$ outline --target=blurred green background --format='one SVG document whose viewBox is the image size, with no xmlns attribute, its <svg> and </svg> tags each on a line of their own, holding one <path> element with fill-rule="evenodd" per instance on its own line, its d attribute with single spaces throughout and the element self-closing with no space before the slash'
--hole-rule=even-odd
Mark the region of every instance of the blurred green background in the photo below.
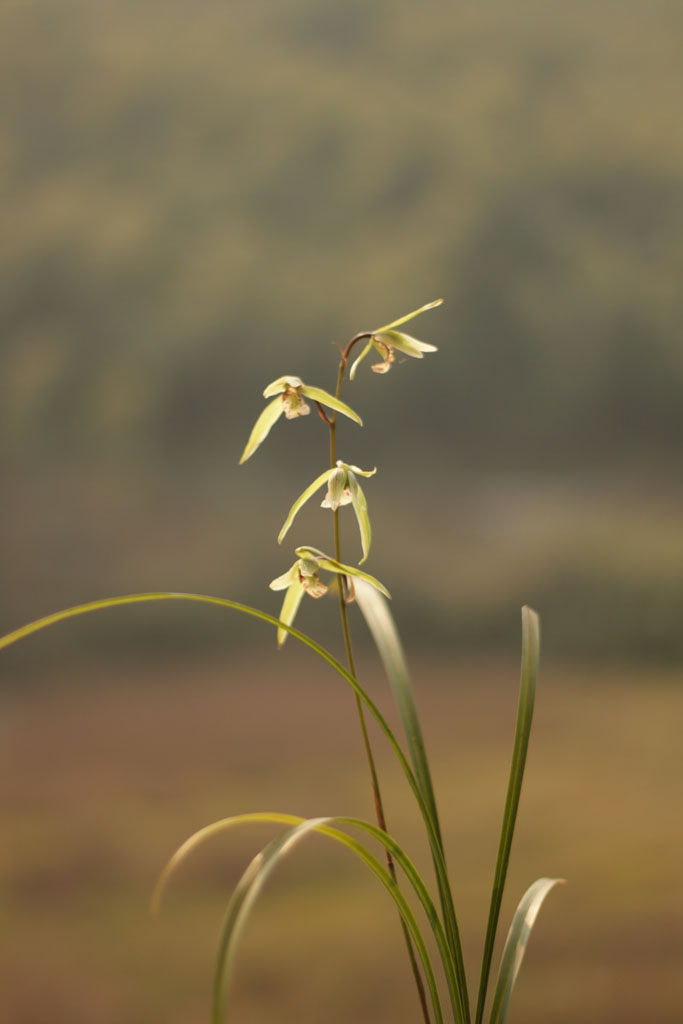
<svg viewBox="0 0 683 1024">
<path fill-rule="evenodd" d="M 683 344 L 683 134 L 681 126 L 683 7 L 671 1 L 408 3 L 397 0 L 135 0 L 6 0 L 0 11 L 0 457 L 2 469 L 0 626 L 5 629 L 69 603 L 136 590 L 174 589 L 216 593 L 278 610 L 266 583 L 291 563 L 274 539 L 292 499 L 327 464 L 326 432 L 315 417 L 279 425 L 251 463 L 236 466 L 267 382 L 286 372 L 333 390 L 336 344 L 441 295 L 447 301 L 409 328 L 440 351 L 376 377 L 364 366 L 345 394 L 367 425 L 340 429 L 339 456 L 380 472 L 366 486 L 376 534 L 368 567 L 389 586 L 432 719 L 445 777 L 440 786 L 473 884 L 464 887 L 468 933 L 476 949 L 511 724 L 466 726 L 477 739 L 450 750 L 442 719 L 497 717 L 501 692 L 511 715 L 520 604 L 532 603 L 542 614 L 551 742 L 539 735 L 523 849 L 540 873 L 566 873 L 578 888 L 555 895 L 517 1020 L 680 1021 L 681 889 L 674 866 L 680 855 L 681 750 L 671 717 L 680 704 L 683 594 Z M 313 751 L 299 704 L 292 711 L 300 735 L 289 743 L 279 674 L 314 702 L 316 690 L 298 683 L 291 650 L 257 668 L 264 631 L 210 611 L 166 608 L 123 612 L 69 626 L 2 655 L 7 763 L 2 791 L 10 840 L 1 865 L 10 957 L 4 960 L 13 1021 L 190 1021 L 204 1014 L 214 912 L 224 890 L 224 848 L 183 904 L 186 918 L 148 927 L 140 908 L 155 869 L 176 841 L 209 818 L 257 805 L 291 810 L 371 812 L 360 779 L 341 786 L 329 745 Z M 292 1019 L 414 1020 L 399 983 L 373 905 L 357 936 L 348 909 L 358 877 L 314 857 L 303 870 L 296 943 L 279 937 L 292 926 L 284 883 L 269 913 L 289 923 L 262 929 L 260 950 L 246 957 L 241 1020 Z M 183 699 L 217 712 L 229 735 L 255 700 L 247 679 L 284 732 L 268 727 L 264 746 L 253 707 L 249 744 L 183 742 Z M 324 600 L 302 607 L 301 627 L 337 645 L 332 606 Z M 322 514 L 310 509 L 290 540 L 328 546 Z M 439 684 L 449 657 L 458 658 L 457 685 Z M 327 704 L 310 713 L 311 729 L 325 726 Z M 357 753 L 347 701 L 349 738 L 339 757 Z M 325 1006 L 296 1001 L 308 985 Z M 330 786 L 307 790 L 310 768 Z M 344 536 L 350 561 L 358 544 L 351 527 Z M 519 889 L 531 880 L 518 857 Z"/>
</svg>

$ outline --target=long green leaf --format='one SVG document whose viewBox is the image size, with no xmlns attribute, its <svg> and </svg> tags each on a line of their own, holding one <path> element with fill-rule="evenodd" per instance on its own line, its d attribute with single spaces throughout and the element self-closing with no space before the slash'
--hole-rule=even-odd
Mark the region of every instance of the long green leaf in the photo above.
<svg viewBox="0 0 683 1024">
<path fill-rule="evenodd" d="M 386 601 L 376 589 L 359 579 L 355 585 L 357 602 L 374 640 L 394 695 L 408 743 L 410 755 L 417 779 L 433 818 L 436 832 L 440 840 L 440 831 L 438 815 L 426 750 L 407 664 L 396 625 Z"/>
<path fill-rule="evenodd" d="M 47 627 L 80 615 L 121 606 L 169 600 L 177 600 L 202 603 L 238 611 L 285 630 L 292 636 L 315 652 L 335 670 L 354 691 L 376 721 L 396 756 L 416 801 L 425 825 L 430 845 L 436 844 L 431 817 L 415 776 L 399 743 L 377 706 L 358 682 L 332 654 L 311 638 L 294 627 L 258 609 L 225 599 L 211 596 L 176 592 L 156 592 L 129 595 L 90 602 L 62 610 L 29 623 L 0 638 L 0 650 Z M 445 873 L 445 865 L 442 860 L 437 870 Z"/>
<path fill-rule="evenodd" d="M 408 879 L 422 906 L 428 919 L 437 943 L 448 986 L 455 1019 L 462 1022 L 461 1001 L 455 967 L 443 926 L 428 890 L 421 876 L 403 848 L 391 836 L 374 824 L 354 817 L 336 816 L 327 819 L 329 824 L 348 826 L 362 830 L 374 838 L 384 849 L 389 851 Z M 159 877 L 151 902 L 153 912 L 158 912 L 165 891 L 173 874 L 194 850 L 205 841 L 237 825 L 266 822 L 288 825 L 302 824 L 306 819 L 297 816 L 279 813 L 262 812 L 239 815 L 220 820 L 199 830 L 187 839 L 172 856 Z M 330 830 L 321 826 L 316 830 L 329 835 Z"/>
<path fill-rule="evenodd" d="M 520 797 L 533 715 L 540 648 L 540 631 L 538 615 L 526 605 L 522 610 L 522 658 L 519 700 L 514 745 L 494 878 L 482 963 L 475 1024 L 482 1024 L 494 945 Z"/>
<path fill-rule="evenodd" d="M 412 764 L 433 824 L 434 835 L 438 843 L 441 859 L 444 854 L 437 807 L 425 745 L 409 672 L 397 627 L 387 603 L 378 592 L 359 580 L 355 585 L 357 602 L 373 637 L 394 695 L 406 736 Z M 444 872 L 439 883 L 439 893 L 457 972 L 460 990 L 463 994 L 463 1007 L 466 1018 L 470 1018 L 465 967 L 452 893 L 447 877 Z"/>
<path fill-rule="evenodd" d="M 413 914 L 401 891 L 381 863 L 365 846 L 346 834 L 329 826 L 331 818 L 314 818 L 294 825 L 270 843 L 253 859 L 236 887 L 227 909 L 219 940 L 214 981 L 213 1024 L 222 1024 L 225 1016 L 227 987 L 239 940 L 257 897 L 267 877 L 285 854 L 289 852 L 310 832 L 319 831 L 350 849 L 370 868 L 392 897 L 410 933 L 421 960 L 432 1002 L 436 1024 L 443 1024 L 443 1015 L 436 981 L 427 946 Z"/>
<path fill-rule="evenodd" d="M 502 955 L 498 979 L 492 1004 L 490 1024 L 504 1024 L 506 1019 L 511 996 L 521 966 L 532 929 L 541 906 L 547 895 L 554 886 L 565 881 L 561 879 L 541 878 L 532 884 L 522 898 L 514 915 Z"/>
<path fill-rule="evenodd" d="M 238 611 L 252 616 L 284 630 L 315 652 L 335 670 L 354 691 L 373 717 L 393 750 L 414 796 L 424 823 L 433 858 L 440 891 L 449 887 L 445 862 L 439 839 L 435 832 L 431 815 L 417 780 L 397 739 L 376 705 L 358 682 L 333 655 L 315 641 L 297 629 L 260 610 L 225 599 L 212 596 L 174 592 L 157 592 L 128 595 L 91 602 L 65 609 L 29 623 L 0 638 L 0 650 L 40 630 L 71 618 L 97 611 L 121 606 L 167 600 L 180 600 L 213 605 Z"/>
</svg>

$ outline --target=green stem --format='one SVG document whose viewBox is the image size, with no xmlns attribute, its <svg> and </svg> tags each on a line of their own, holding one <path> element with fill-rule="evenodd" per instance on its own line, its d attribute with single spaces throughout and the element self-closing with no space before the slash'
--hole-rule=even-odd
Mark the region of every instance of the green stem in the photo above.
<svg viewBox="0 0 683 1024">
<path fill-rule="evenodd" d="M 355 694 L 356 707 L 371 779 L 376 818 L 379 827 L 384 833 L 388 832 L 377 771 L 362 703 L 359 696 Z M 425 988 L 408 928 L 402 917 L 400 921 L 405 942 L 425 1024 L 430 1024 L 430 1019 Z M 346 579 L 340 576 L 338 590 L 340 617 L 348 667 L 353 679 L 357 678 L 346 605 Z M 349 353 L 356 342 L 366 335 L 358 335 L 349 343 L 340 360 L 335 397 L 339 398 Z M 334 556 L 337 561 L 341 561 L 341 550 L 339 516 L 339 511 L 336 507 L 333 511 Z M 336 444 L 336 429 L 337 413 L 329 421 L 330 437 L 330 467 L 335 468 L 337 459 Z M 395 865 L 390 850 L 385 847 L 387 867 L 393 882 L 398 885 Z"/>
</svg>

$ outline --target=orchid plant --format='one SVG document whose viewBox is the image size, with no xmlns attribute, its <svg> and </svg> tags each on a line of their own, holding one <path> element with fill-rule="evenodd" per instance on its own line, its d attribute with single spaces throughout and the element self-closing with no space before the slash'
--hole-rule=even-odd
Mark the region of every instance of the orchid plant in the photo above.
<svg viewBox="0 0 683 1024">
<path fill-rule="evenodd" d="M 178 865 L 200 844 L 222 831 L 253 822 L 268 822 L 282 827 L 280 833 L 253 857 L 237 885 L 228 906 L 218 943 L 211 1018 L 217 1024 L 228 1016 L 228 985 L 240 936 L 263 884 L 278 862 L 311 833 L 321 834 L 351 851 L 374 874 L 396 906 L 422 1021 L 442 1024 L 447 1017 L 457 1024 L 483 1024 L 486 1010 L 489 1024 L 503 1024 L 533 924 L 544 899 L 559 879 L 540 878 L 524 894 L 513 917 L 503 951 L 492 998 L 488 1000 L 493 955 L 532 722 L 539 651 L 539 622 L 534 610 L 522 608 L 522 660 L 519 702 L 511 765 L 475 1001 L 471 1001 L 434 788 L 413 689 L 398 631 L 388 605 L 389 591 L 376 577 L 341 560 L 340 509 L 351 504 L 358 525 L 363 565 L 371 553 L 372 531 L 367 499 L 358 479 L 373 477 L 377 469 L 365 470 L 337 458 L 337 430 L 339 415 L 362 427 L 362 418 L 340 398 L 344 379 L 353 380 L 361 363 L 374 348 L 382 359 L 370 369 L 385 375 L 395 363 L 397 353 L 419 360 L 437 348 L 397 329 L 412 319 L 442 303 L 439 299 L 381 327 L 355 335 L 341 352 L 335 394 L 307 384 L 298 376 L 284 375 L 267 386 L 263 394 L 268 401 L 250 433 L 239 463 L 249 461 L 282 415 L 287 419 L 309 415 L 314 405 L 329 434 L 329 464 L 291 505 L 277 539 L 281 544 L 302 506 L 326 487 L 321 506 L 331 513 L 332 554 L 308 545 L 296 547 L 293 565 L 269 583 L 272 590 L 285 592 L 278 617 L 224 598 L 169 592 L 133 594 L 76 606 L 35 621 L 0 638 L 0 649 L 52 624 L 82 614 L 126 604 L 164 600 L 184 600 L 218 605 L 262 620 L 276 628 L 278 648 L 291 636 L 317 653 L 353 690 L 377 821 L 345 816 L 302 818 L 291 814 L 257 813 L 227 817 L 196 832 L 175 853 L 160 876 L 152 902 L 158 908 L 166 884 Z M 408 783 L 430 847 L 434 873 L 433 890 L 389 830 L 366 719 L 369 713 L 389 744 Z M 347 607 L 355 600 L 378 650 L 397 706 L 405 734 L 405 748 L 359 681 L 355 664 Z M 326 593 L 334 581 L 347 665 L 293 625 L 305 594 L 316 600 Z M 422 912 L 419 919 L 403 891 L 409 889 Z M 437 951 L 439 967 L 435 967 L 433 949 Z M 383 863 L 373 846 L 383 852 Z"/>
</svg>

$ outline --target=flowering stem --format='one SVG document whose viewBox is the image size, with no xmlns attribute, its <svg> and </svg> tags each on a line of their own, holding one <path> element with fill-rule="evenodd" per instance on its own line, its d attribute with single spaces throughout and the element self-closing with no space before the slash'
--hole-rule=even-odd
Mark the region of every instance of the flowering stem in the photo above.
<svg viewBox="0 0 683 1024">
<path fill-rule="evenodd" d="M 365 751 L 371 778 L 376 817 L 379 828 L 384 832 L 388 832 L 386 822 L 376 766 L 368 732 L 362 703 L 356 693 L 355 699 Z M 401 917 L 400 921 L 417 990 L 424 1022 L 430 1024 L 430 1020 L 425 989 L 410 935 L 405 923 Z M 349 672 L 356 679 L 356 672 L 347 614 L 345 578 L 340 576 L 338 589 L 340 617 Z M 339 399 L 349 355 L 355 343 L 371 335 L 363 333 L 352 338 L 343 353 L 340 362 L 335 397 Z M 327 420 L 330 430 L 330 467 L 334 468 L 337 462 L 336 441 L 336 427 L 337 413 Z M 333 508 L 334 556 L 337 561 L 341 561 L 341 551 L 339 517 L 339 508 Z M 385 848 L 387 866 L 393 882 L 398 884 L 395 866 L 390 851 Z"/>
</svg>

